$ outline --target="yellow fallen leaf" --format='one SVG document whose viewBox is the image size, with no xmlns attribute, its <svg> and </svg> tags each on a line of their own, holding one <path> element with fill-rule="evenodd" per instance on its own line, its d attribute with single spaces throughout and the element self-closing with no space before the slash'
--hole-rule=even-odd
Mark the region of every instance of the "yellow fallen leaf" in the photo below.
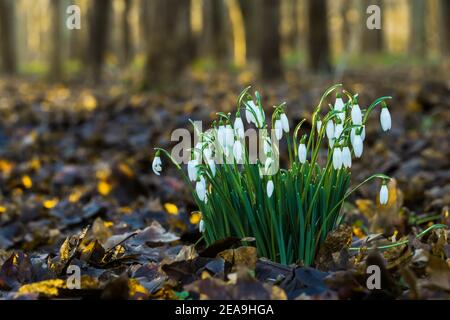
<svg viewBox="0 0 450 320">
<path fill-rule="evenodd" d="M 0 159 L 0 171 L 6 174 L 7 175 L 9 175 L 12 170 L 14 166 L 10 161 L 4 159 Z"/>
<path fill-rule="evenodd" d="M 100 194 L 104 196 L 108 195 L 111 191 L 112 187 L 108 182 L 104 181 L 100 181 L 97 186 L 97 189 Z"/>
<path fill-rule="evenodd" d="M 22 177 L 22 183 L 25 188 L 29 189 L 31 188 L 33 184 L 31 178 L 27 175 L 26 175 Z"/>
<path fill-rule="evenodd" d="M 134 172 L 133 171 L 128 165 L 124 163 L 120 163 L 118 166 L 118 169 L 124 174 L 128 177 L 130 177 L 130 178 L 134 176 Z"/>
<path fill-rule="evenodd" d="M 170 203 L 166 203 L 165 202 L 164 207 L 167 212 L 168 213 L 172 215 L 178 215 L 179 213 L 178 207 L 174 204 Z"/>
<path fill-rule="evenodd" d="M 49 199 L 44 201 L 43 204 L 44 207 L 48 209 L 52 209 L 53 208 L 58 204 L 59 200 L 56 198 L 52 198 L 54 199 Z"/>
<path fill-rule="evenodd" d="M 72 202 L 73 203 L 78 201 L 82 195 L 82 192 L 80 190 L 76 190 L 72 192 L 69 196 L 69 202 Z"/>
<path fill-rule="evenodd" d="M 60 289 L 66 287 L 66 281 L 61 279 L 49 279 L 51 280 L 46 280 L 29 284 L 22 285 L 19 289 L 17 295 L 34 294 L 39 294 L 49 296 L 54 296 L 58 295 Z"/>
<path fill-rule="evenodd" d="M 202 217 L 201 212 L 197 211 L 193 212 L 192 212 L 190 216 L 190 223 L 196 225 L 194 224 L 198 224 L 200 222 L 201 218 Z"/>
</svg>

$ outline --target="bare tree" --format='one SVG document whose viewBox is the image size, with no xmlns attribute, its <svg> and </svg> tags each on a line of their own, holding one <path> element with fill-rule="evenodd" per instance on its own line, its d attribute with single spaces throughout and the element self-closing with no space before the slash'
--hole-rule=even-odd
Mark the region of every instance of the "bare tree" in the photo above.
<svg viewBox="0 0 450 320">
<path fill-rule="evenodd" d="M 260 26 L 261 30 L 259 31 L 260 37 L 260 45 L 259 49 L 261 74 L 264 79 L 269 80 L 278 78 L 282 76 L 282 70 L 280 52 L 280 43 L 281 43 L 279 27 L 280 23 L 280 0 L 261 0 Z"/>
<path fill-rule="evenodd" d="M 309 58 L 310 69 L 317 72 L 331 72 L 330 55 L 330 50 L 328 28 L 328 19 L 327 0 L 309 0 L 308 7 L 309 28 L 308 32 Z"/>
<path fill-rule="evenodd" d="M 2 67 L 3 71 L 7 74 L 15 74 L 17 70 L 16 52 L 15 29 L 15 0 L 0 0 L 0 51 L 2 62 Z"/>
<path fill-rule="evenodd" d="M 63 17 L 62 8 L 62 0 L 50 0 L 51 22 L 51 32 L 50 55 L 49 54 L 50 63 L 49 76 L 51 80 L 56 81 L 60 80 L 62 75 L 62 26 L 62 15 Z"/>
<path fill-rule="evenodd" d="M 144 87 L 148 87 L 155 84 L 161 84 L 175 80 L 192 58 L 194 49 L 190 25 L 190 0 L 152 0 L 149 4 L 149 20 L 147 32 L 147 58 L 144 77 Z"/>
<path fill-rule="evenodd" d="M 104 59 L 107 47 L 109 33 L 108 31 L 110 27 L 109 25 L 111 5 L 111 0 L 97 0 L 92 2 L 92 7 L 90 8 L 89 23 L 89 55 L 88 59 L 90 75 L 91 80 L 98 85 L 102 78 L 102 72 L 104 61 Z"/>
<path fill-rule="evenodd" d="M 443 55 L 450 55 L 450 1 L 448 0 L 441 0 L 441 5 L 440 9 L 441 13 L 441 44 Z"/>
<path fill-rule="evenodd" d="M 427 6 L 426 5 L 427 1 L 423 0 L 411 0 L 410 3 L 410 50 L 412 54 L 420 57 L 424 57 L 426 53 L 426 34 L 425 19 Z"/>
<path fill-rule="evenodd" d="M 130 0 L 123 0 L 124 4 L 124 9 L 122 13 L 121 23 L 122 27 L 121 29 L 122 31 L 122 63 L 126 66 L 131 58 L 132 52 L 131 34 L 129 19 L 129 15 L 131 7 L 132 1 Z"/>
<path fill-rule="evenodd" d="M 202 7 L 203 25 L 203 29 L 200 46 L 200 50 L 203 55 L 210 56 L 220 63 L 224 63 L 228 54 L 226 20 L 226 10 L 224 0 L 216 0 L 214 1 L 204 1 Z"/>
<path fill-rule="evenodd" d="M 360 3 L 362 12 L 361 13 L 363 18 L 361 24 L 363 32 L 361 34 L 362 38 L 361 40 L 362 46 L 362 51 L 368 53 L 375 53 L 379 52 L 383 50 L 383 29 L 383 16 L 384 18 L 383 9 L 383 0 L 361 0 Z M 370 29 L 366 27 L 367 9 L 371 5 L 377 5 L 381 10 L 381 29 Z"/>
</svg>

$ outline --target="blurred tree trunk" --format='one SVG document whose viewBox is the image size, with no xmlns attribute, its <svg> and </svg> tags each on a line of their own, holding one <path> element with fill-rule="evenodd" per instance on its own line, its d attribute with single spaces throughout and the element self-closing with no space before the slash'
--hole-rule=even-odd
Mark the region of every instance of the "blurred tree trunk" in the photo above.
<svg viewBox="0 0 450 320">
<path fill-rule="evenodd" d="M 63 26 L 62 21 L 63 14 L 62 7 L 62 0 L 50 0 L 51 28 L 51 37 L 49 61 L 50 66 L 49 73 L 50 80 L 55 81 L 60 81 L 62 74 L 62 30 Z"/>
<path fill-rule="evenodd" d="M 291 24 L 291 25 L 286 36 L 286 43 L 287 47 L 290 52 L 296 52 L 298 49 L 299 38 L 298 21 L 298 0 L 288 0 L 287 2 L 289 19 Z"/>
<path fill-rule="evenodd" d="M 89 71 L 91 80 L 96 84 L 100 83 L 102 78 L 102 72 L 107 45 L 110 26 L 109 23 L 110 18 L 111 2 L 110 0 L 97 0 L 92 2 L 92 5 L 89 18 Z"/>
<path fill-rule="evenodd" d="M 226 15 L 226 8 L 223 0 L 207 1 L 203 1 L 203 30 L 200 48 L 202 55 L 212 57 L 220 64 L 224 63 L 228 55 L 227 34 L 225 19 Z"/>
<path fill-rule="evenodd" d="M 384 15 L 383 8 L 383 0 L 361 0 L 362 19 L 361 24 L 362 30 L 361 37 L 362 35 L 361 43 L 361 47 L 363 52 L 368 53 L 377 53 L 383 51 L 383 19 Z M 377 5 L 381 10 L 381 29 L 369 29 L 366 24 L 367 20 L 370 15 L 367 12 L 367 8 L 371 5 Z"/>
<path fill-rule="evenodd" d="M 413 55 L 420 57 L 424 57 L 426 53 L 426 31 L 425 27 L 426 5 L 426 1 L 422 0 L 412 0 L 410 3 L 410 50 Z"/>
<path fill-rule="evenodd" d="M 247 59 L 258 59 L 259 51 L 258 38 L 259 40 L 258 29 L 258 4 L 257 0 L 240 0 L 240 5 L 244 18 L 245 30 Z"/>
<path fill-rule="evenodd" d="M 311 70 L 315 72 L 323 72 L 327 73 L 331 72 L 330 55 L 330 49 L 328 29 L 328 19 L 327 0 L 309 0 L 308 7 L 309 28 L 308 29 L 309 61 Z"/>
<path fill-rule="evenodd" d="M 147 88 L 156 84 L 164 84 L 175 80 L 180 74 L 193 57 L 194 50 L 193 39 L 190 27 L 190 0 L 154 0 L 149 3 L 149 11 L 150 17 L 149 26 L 147 32 L 147 58 L 144 77 L 144 87 Z"/>
<path fill-rule="evenodd" d="M 2 61 L 2 66 L 3 72 L 10 75 L 15 74 L 17 70 L 16 51 L 15 26 L 15 0 L 0 0 L 0 53 Z"/>
<path fill-rule="evenodd" d="M 450 55 L 450 1 L 448 0 L 441 0 L 441 8 L 440 6 L 441 14 L 441 43 L 442 51 L 443 55 Z"/>
<path fill-rule="evenodd" d="M 259 24 L 260 28 L 259 32 L 260 34 L 260 48 L 259 46 L 260 66 L 261 74 L 263 79 L 269 80 L 278 78 L 282 76 L 282 70 L 280 52 L 281 37 L 280 36 L 280 0 L 261 0 L 261 12 L 259 16 L 261 20 Z"/>
<path fill-rule="evenodd" d="M 129 19 L 129 15 L 131 7 L 131 0 L 123 0 L 124 4 L 124 9 L 123 9 L 121 22 L 122 26 L 122 50 L 123 48 L 122 57 L 122 63 L 123 65 L 127 65 L 131 59 L 132 53 L 131 35 Z"/>
</svg>

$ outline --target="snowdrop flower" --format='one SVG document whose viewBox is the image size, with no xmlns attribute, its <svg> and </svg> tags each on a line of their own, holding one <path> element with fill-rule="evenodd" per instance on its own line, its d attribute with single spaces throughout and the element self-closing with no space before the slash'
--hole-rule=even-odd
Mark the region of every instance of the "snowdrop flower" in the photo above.
<svg viewBox="0 0 450 320">
<path fill-rule="evenodd" d="M 199 180 L 197 180 L 196 187 L 196 192 L 198 197 L 201 201 L 205 201 L 206 195 L 206 184 L 205 180 L 201 175 Z"/>
<path fill-rule="evenodd" d="M 346 146 L 342 149 L 342 162 L 344 167 L 349 168 L 351 167 L 352 163 L 351 153 L 349 148 L 350 147 Z"/>
<path fill-rule="evenodd" d="M 355 135 L 355 136 L 352 142 L 353 149 L 356 157 L 359 158 L 360 158 L 363 152 L 363 142 L 361 136 L 362 135 Z"/>
<path fill-rule="evenodd" d="M 257 106 L 254 102 L 254 101 L 249 100 L 251 101 L 247 101 L 246 106 L 245 112 L 247 121 L 248 123 L 252 123 L 253 122 L 258 128 L 262 128 L 265 122 L 265 115 L 263 110 Z"/>
<path fill-rule="evenodd" d="M 188 172 L 188 176 L 191 182 L 192 181 L 196 181 L 197 179 L 197 170 L 198 160 L 194 159 L 192 159 L 188 161 L 187 168 Z"/>
<path fill-rule="evenodd" d="M 267 137 L 264 139 L 263 146 L 263 150 L 265 155 L 266 155 L 272 152 L 271 142 L 269 137 Z"/>
<path fill-rule="evenodd" d="M 391 129 L 391 117 L 388 109 L 386 105 L 387 104 L 384 104 L 381 111 L 380 116 L 380 121 L 383 131 L 387 131 Z"/>
<path fill-rule="evenodd" d="M 286 133 L 288 133 L 290 128 L 289 127 L 289 122 L 287 117 L 285 113 L 282 113 L 280 117 L 281 122 L 283 130 Z"/>
<path fill-rule="evenodd" d="M 320 131 L 322 126 L 322 122 L 323 121 L 319 120 L 316 122 L 317 128 L 317 133 L 320 134 Z"/>
<path fill-rule="evenodd" d="M 334 138 L 335 133 L 335 129 L 334 122 L 332 120 L 328 120 L 326 127 L 326 134 L 329 140 L 333 138 Z"/>
<path fill-rule="evenodd" d="M 244 139 L 244 135 L 245 135 L 243 122 L 239 115 L 238 115 L 235 120 L 234 124 L 234 128 L 236 136 L 240 139 Z"/>
<path fill-rule="evenodd" d="M 334 133 L 334 137 L 337 141 L 341 135 L 343 131 L 343 125 L 342 123 L 338 123 L 339 124 L 336 124 Z"/>
<path fill-rule="evenodd" d="M 208 147 L 210 146 L 206 147 L 203 151 L 204 158 L 208 161 L 210 158 L 211 160 L 212 155 L 212 151 L 210 147 Z"/>
<path fill-rule="evenodd" d="M 233 149 L 233 155 L 237 163 L 240 163 L 242 160 L 242 145 L 239 139 L 234 142 Z"/>
<path fill-rule="evenodd" d="M 385 183 L 383 183 L 382 188 L 381 186 L 379 197 L 381 206 L 387 204 L 388 200 L 388 198 L 389 194 L 388 189 Z"/>
<path fill-rule="evenodd" d="M 338 112 L 338 116 L 343 122 L 345 119 L 345 113 L 344 108 L 345 106 L 343 100 L 341 96 L 342 95 L 338 93 L 336 97 L 336 100 L 334 106 L 334 110 Z"/>
<path fill-rule="evenodd" d="M 277 119 L 274 124 L 275 135 L 278 141 L 279 140 L 282 138 L 283 130 L 282 123 L 280 119 Z"/>
<path fill-rule="evenodd" d="M 198 229 L 199 227 L 199 232 L 202 233 L 205 231 L 205 227 L 203 219 L 201 219 L 199 223 Z"/>
<path fill-rule="evenodd" d="M 356 103 L 355 103 L 352 108 L 351 113 L 352 123 L 356 125 L 361 125 L 362 123 L 362 114 L 359 105 Z"/>
<path fill-rule="evenodd" d="M 273 159 L 269 157 L 268 157 L 265 162 L 264 169 L 265 173 L 268 174 L 269 174 L 269 171 L 273 162 Z"/>
<path fill-rule="evenodd" d="M 340 148 L 339 147 L 335 147 L 337 148 L 334 148 L 333 157 L 333 168 L 337 170 L 341 168 L 342 164 L 342 152 Z"/>
<path fill-rule="evenodd" d="M 306 161 L 307 152 L 306 147 L 304 143 L 301 143 L 298 148 L 298 155 L 300 163 L 304 164 Z"/>
<path fill-rule="evenodd" d="M 335 138 L 330 138 L 332 139 L 328 139 L 329 144 L 330 148 L 333 148 L 335 140 Z"/>
<path fill-rule="evenodd" d="M 361 138 L 363 142 L 365 139 L 366 133 L 365 129 L 365 125 L 363 125 L 362 127 L 361 134 Z"/>
<path fill-rule="evenodd" d="M 269 180 L 267 183 L 266 189 L 268 197 L 270 198 L 272 196 L 274 189 L 274 185 L 272 180 Z"/>
<path fill-rule="evenodd" d="M 158 150 L 157 152 L 154 159 L 152 163 L 152 169 L 155 174 L 159 176 L 161 171 L 162 171 L 162 162 L 159 154 L 161 153 Z"/>
<path fill-rule="evenodd" d="M 213 178 L 214 177 L 216 173 L 216 167 L 214 159 L 208 159 L 207 162 L 210 169 L 212 173 Z"/>
</svg>

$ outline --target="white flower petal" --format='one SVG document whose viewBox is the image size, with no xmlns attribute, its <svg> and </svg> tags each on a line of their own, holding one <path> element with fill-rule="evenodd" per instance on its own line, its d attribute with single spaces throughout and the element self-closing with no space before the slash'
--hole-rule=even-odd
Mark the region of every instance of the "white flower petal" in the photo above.
<svg viewBox="0 0 450 320">
<path fill-rule="evenodd" d="M 162 164 L 161 159 L 158 155 L 157 157 L 155 157 L 152 163 L 152 169 L 155 174 L 159 176 L 161 171 L 162 171 Z"/>
<path fill-rule="evenodd" d="M 330 139 L 334 138 L 335 129 L 334 122 L 330 120 L 327 122 L 326 129 L 326 134 L 329 140 Z"/>
<path fill-rule="evenodd" d="M 384 205 L 387 204 L 388 200 L 389 192 L 387 186 L 384 184 L 383 184 L 380 190 L 379 199 L 380 197 L 380 204 Z"/>
<path fill-rule="evenodd" d="M 281 123 L 282 123 L 282 127 L 284 132 L 288 133 L 290 128 L 289 127 L 289 121 L 285 113 L 282 113 L 280 117 Z"/>
<path fill-rule="evenodd" d="M 363 142 L 360 135 L 355 135 L 354 139 L 353 140 L 353 144 L 352 142 L 354 152 L 356 157 L 359 158 L 360 158 L 363 152 Z"/>
<path fill-rule="evenodd" d="M 298 155 L 300 163 L 304 164 L 306 161 L 307 152 L 305 144 L 304 145 L 303 143 L 299 145 L 298 150 Z"/>
<path fill-rule="evenodd" d="M 390 113 L 387 107 L 383 107 L 380 114 L 380 121 L 383 131 L 387 131 L 391 129 L 391 118 Z"/>
<path fill-rule="evenodd" d="M 278 141 L 279 140 L 282 138 L 283 130 L 281 120 L 276 120 L 274 125 L 275 135 Z"/>
<path fill-rule="evenodd" d="M 336 148 L 334 148 L 333 157 L 333 168 L 337 170 L 341 168 L 342 164 L 342 152 L 340 148 L 338 147 Z"/>
<path fill-rule="evenodd" d="M 196 166 L 198 165 L 198 161 L 195 159 L 191 159 L 193 160 L 188 161 L 187 168 L 188 172 L 188 176 L 191 182 L 192 181 L 196 181 L 197 179 L 197 171 L 198 171 Z"/>
<path fill-rule="evenodd" d="M 272 180 L 269 180 L 267 184 L 266 190 L 267 192 L 268 197 L 270 198 L 272 196 L 274 189 L 274 185 Z"/>
<path fill-rule="evenodd" d="M 362 114 L 360 108 L 358 104 L 354 104 L 351 111 L 351 115 L 353 124 L 357 125 L 361 125 L 362 123 Z"/>
</svg>

